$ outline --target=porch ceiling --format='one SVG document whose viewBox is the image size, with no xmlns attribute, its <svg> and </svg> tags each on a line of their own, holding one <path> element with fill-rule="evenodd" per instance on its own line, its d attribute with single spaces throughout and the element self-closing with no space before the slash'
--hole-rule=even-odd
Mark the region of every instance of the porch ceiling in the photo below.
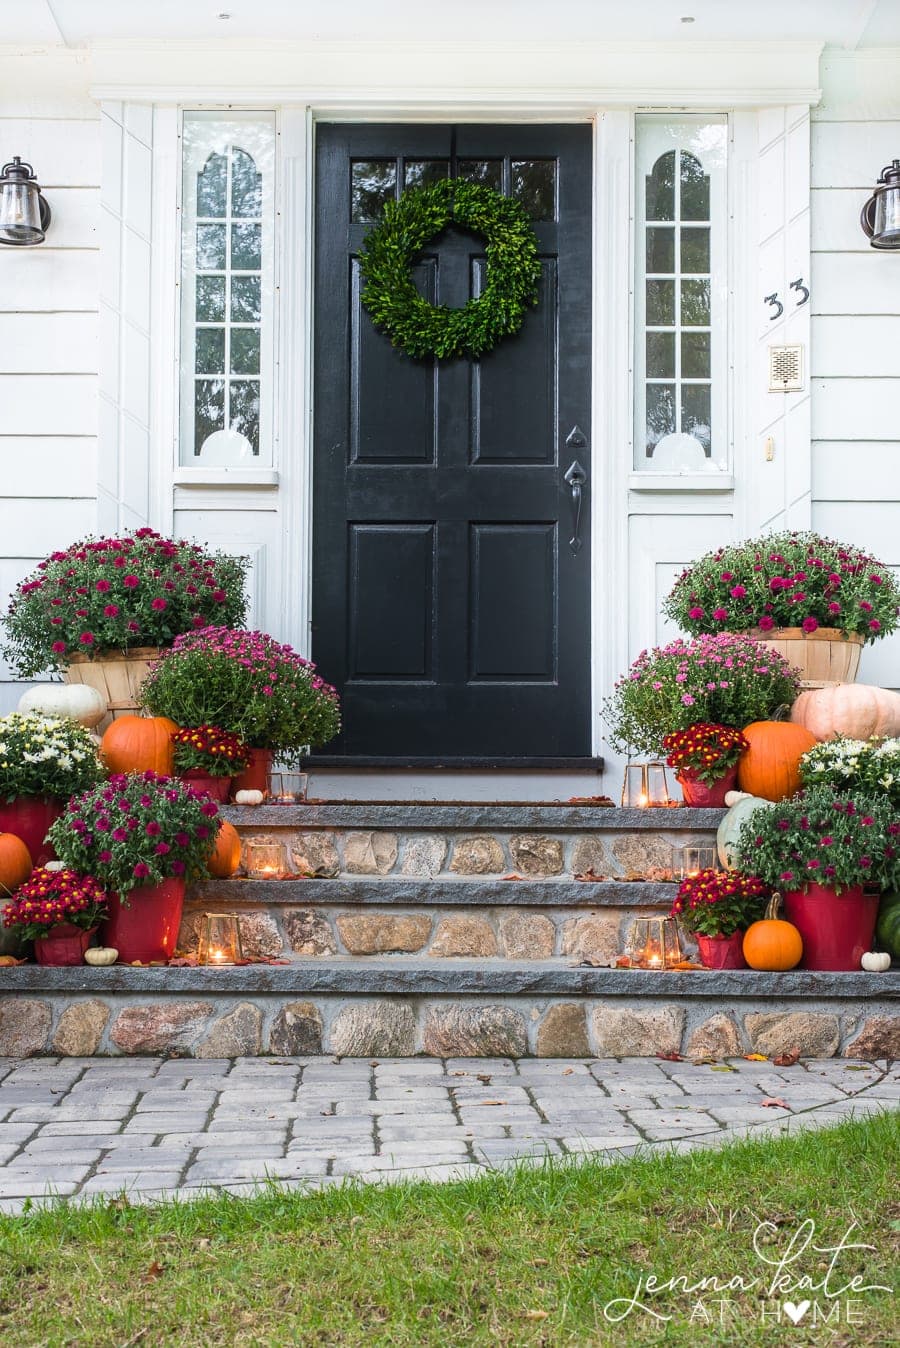
<svg viewBox="0 0 900 1348">
<path fill-rule="evenodd" d="M 457 0 L 449 33 L 446 9 L 437 5 L 423 6 L 419 0 L 338 0 L 327 7 L 307 0 L 155 0 L 155 4 L 124 4 L 119 0 L 21 0 L 4 14 L 0 43 L 81 46 L 107 42 L 155 42 L 163 39 L 201 42 L 258 40 L 351 42 L 365 40 L 430 42 L 467 34 L 481 42 L 515 39 L 632 42 L 739 42 L 808 41 L 849 48 L 900 44 L 900 6 L 893 0 L 780 0 L 758 0 L 751 6 L 732 0 L 641 0 L 638 5 L 624 6 L 617 0 L 556 0 L 553 31 L 548 33 L 544 0 Z"/>
</svg>

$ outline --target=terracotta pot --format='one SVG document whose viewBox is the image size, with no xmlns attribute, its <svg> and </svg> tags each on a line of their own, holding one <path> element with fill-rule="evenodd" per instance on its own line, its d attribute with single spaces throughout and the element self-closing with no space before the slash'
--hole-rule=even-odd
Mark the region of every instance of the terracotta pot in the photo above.
<svg viewBox="0 0 900 1348">
<path fill-rule="evenodd" d="M 46 966 L 81 966 L 84 962 L 84 953 L 97 929 L 83 929 L 70 922 L 62 922 L 49 929 L 45 937 L 35 938 L 34 945 L 35 956 L 37 963 Z"/>
<path fill-rule="evenodd" d="M 832 889 L 812 884 L 806 893 L 797 891 L 784 893 L 785 918 L 799 929 L 803 943 L 803 956 L 799 968 L 826 971 L 859 971 L 862 954 L 871 950 L 879 903 L 879 894 L 865 894 L 862 886 L 856 886 L 836 895 Z"/>
<path fill-rule="evenodd" d="M 744 932 L 739 930 L 728 936 L 708 936 L 697 933 L 698 950 L 702 964 L 708 969 L 743 969 L 747 968 L 742 949 Z"/>
<path fill-rule="evenodd" d="M 107 702 L 108 712 L 95 728 L 100 735 L 119 716 L 140 713 L 138 694 L 151 666 L 165 648 L 159 647 L 135 647 L 92 659 L 82 654 L 72 654 L 63 675 L 66 684 L 84 683 L 98 690 Z"/>
<path fill-rule="evenodd" d="M 221 803 L 227 802 L 233 781 L 231 777 L 214 776 L 195 769 L 183 771 L 178 774 L 179 778 L 190 784 L 195 789 L 203 791 L 214 800 Z"/>
<path fill-rule="evenodd" d="M 50 844 L 44 841 L 47 832 L 52 823 L 64 813 L 65 804 L 52 798 L 32 797 L 22 797 L 10 802 L 0 802 L 0 832 L 9 832 L 20 838 L 27 845 L 35 868 L 57 857 Z"/>
<path fill-rule="evenodd" d="M 138 887 L 127 894 L 124 903 L 117 892 L 109 895 L 109 917 L 104 925 L 102 934 L 103 944 L 118 949 L 120 963 L 166 961 L 174 955 L 181 922 L 185 888 L 184 879 L 171 878 L 158 884 Z"/>
<path fill-rule="evenodd" d="M 273 751 L 268 749 L 254 748 L 251 752 L 251 761 L 247 768 L 240 774 L 232 779 L 232 795 L 242 790 L 261 790 L 264 794 L 268 792 L 269 777 L 273 758 Z"/>
<path fill-rule="evenodd" d="M 696 807 L 725 807 L 725 793 L 734 789 L 737 781 L 738 765 L 734 764 L 721 778 L 709 784 L 702 782 L 693 769 L 684 769 L 675 776 L 681 787 L 685 805 Z"/>
<path fill-rule="evenodd" d="M 804 633 L 801 627 L 786 627 L 763 631 L 757 628 L 749 629 L 747 633 L 760 643 L 782 655 L 800 674 L 802 688 L 828 687 L 840 683 L 852 683 L 856 680 L 864 639 L 857 633 L 844 633 L 841 629 L 820 627 L 814 633 Z"/>
</svg>

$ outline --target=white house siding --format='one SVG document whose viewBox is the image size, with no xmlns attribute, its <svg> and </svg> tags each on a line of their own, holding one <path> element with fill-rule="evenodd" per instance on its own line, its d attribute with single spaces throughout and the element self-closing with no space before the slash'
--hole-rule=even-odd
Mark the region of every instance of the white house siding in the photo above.
<svg viewBox="0 0 900 1348">
<path fill-rule="evenodd" d="M 23 57 L 0 56 L 0 158 L 4 162 L 16 154 L 32 163 L 54 213 L 46 244 L 33 249 L 0 248 L 0 554 L 0 595 L 4 596 L 48 551 L 95 528 L 97 484 L 98 278 L 98 235 L 101 179 L 99 110 L 87 96 L 84 70 L 70 58 L 49 56 L 36 90 L 33 64 Z M 0 663 L 0 712 L 14 708 L 19 693 L 6 667 Z"/>
<path fill-rule="evenodd" d="M 813 524 L 820 532 L 865 546 L 900 573 L 900 255 L 873 250 L 859 227 L 859 213 L 882 167 L 900 155 L 900 49 L 826 55 L 822 63 L 823 99 L 812 114 L 811 161 L 812 283 L 812 328 L 811 347 Z M 868 646 L 861 661 L 860 680 L 900 689 L 900 634 Z"/>
</svg>

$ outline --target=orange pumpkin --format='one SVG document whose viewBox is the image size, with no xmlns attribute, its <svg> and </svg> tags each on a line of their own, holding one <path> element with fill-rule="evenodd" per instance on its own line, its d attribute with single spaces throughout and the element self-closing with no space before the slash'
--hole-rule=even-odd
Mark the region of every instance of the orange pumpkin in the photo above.
<svg viewBox="0 0 900 1348">
<path fill-rule="evenodd" d="M 775 894 L 770 901 L 764 918 L 752 924 L 745 933 L 743 940 L 743 954 L 748 965 L 753 969 L 767 971 L 785 971 L 795 968 L 802 958 L 803 948 L 801 935 L 795 925 L 778 917 L 781 901 L 781 895 Z"/>
<path fill-rule="evenodd" d="M 827 741 L 841 735 L 854 739 L 864 740 L 874 737 L 891 737 L 900 735 L 900 693 L 865 684 L 837 684 L 833 686 L 801 692 L 791 709 L 791 721 L 805 727 L 820 741 Z"/>
<path fill-rule="evenodd" d="M 241 858 L 241 842 L 236 829 L 226 821 L 222 821 L 217 835 L 215 848 L 207 864 L 208 872 L 215 878 L 229 878 L 238 868 Z"/>
<path fill-rule="evenodd" d="M 740 789 L 758 797 L 777 802 L 791 796 L 800 789 L 799 762 L 804 753 L 817 743 L 816 737 L 804 727 L 787 722 L 773 721 L 757 721 L 744 728 L 743 733 L 750 746 L 742 755 L 738 767 L 738 784 Z"/>
<path fill-rule="evenodd" d="M 31 856 L 27 845 L 17 836 L 11 833 L 0 833 L 0 895 L 10 894 L 29 879 L 33 869 Z"/>
<path fill-rule="evenodd" d="M 127 715 L 115 719 L 102 736 L 100 748 L 100 758 L 111 773 L 138 773 L 149 771 L 165 776 L 172 776 L 174 769 L 174 747 L 170 736 L 179 727 L 167 717 L 145 717 Z"/>
</svg>

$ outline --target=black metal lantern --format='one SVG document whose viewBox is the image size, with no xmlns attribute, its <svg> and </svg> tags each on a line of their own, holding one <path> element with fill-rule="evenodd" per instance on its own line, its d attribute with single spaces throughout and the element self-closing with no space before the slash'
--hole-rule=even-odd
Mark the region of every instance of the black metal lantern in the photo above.
<svg viewBox="0 0 900 1348">
<path fill-rule="evenodd" d="M 896 159 L 881 171 L 873 194 L 866 202 L 862 209 L 860 219 L 861 227 L 869 239 L 872 247 L 887 250 L 900 250 L 900 159 Z"/>
<path fill-rule="evenodd" d="M 42 195 L 31 165 L 22 161 L 18 155 L 12 161 L 4 165 L 0 173 L 0 243 L 18 246 L 33 246 L 43 242 L 51 219 L 50 207 Z"/>
</svg>

